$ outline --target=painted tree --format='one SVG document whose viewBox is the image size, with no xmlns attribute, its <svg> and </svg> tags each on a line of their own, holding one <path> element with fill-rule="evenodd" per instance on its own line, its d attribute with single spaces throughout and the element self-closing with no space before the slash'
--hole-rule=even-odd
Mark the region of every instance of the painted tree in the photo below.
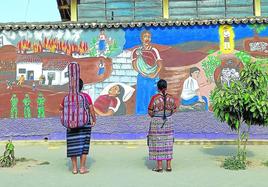
<svg viewBox="0 0 268 187">
<path fill-rule="evenodd" d="M 253 24 L 248 26 L 253 30 L 254 34 L 254 37 L 258 37 L 260 33 L 266 29 L 267 28 L 267 24 Z"/>
<path fill-rule="evenodd" d="M 213 50 L 209 50 L 208 53 L 209 54 L 206 60 L 202 62 L 202 67 L 208 80 L 211 82 L 215 81 L 214 80 L 214 74 L 215 70 L 221 63 L 221 61 L 218 55 L 220 54 L 215 54 L 215 51 Z"/>
<path fill-rule="evenodd" d="M 240 80 L 232 82 L 229 87 L 226 85 L 214 89 L 211 95 L 212 106 L 213 106 L 215 116 L 222 122 L 226 122 L 230 127 L 231 129 L 236 131 L 238 136 L 237 141 L 237 154 L 235 158 L 236 160 L 241 161 L 245 166 L 246 160 L 246 147 L 249 136 L 250 128 L 252 125 L 256 125 L 263 126 L 268 125 L 268 76 L 266 72 L 254 63 L 251 63 L 246 65 L 240 74 Z M 241 127 L 244 122 L 246 124 L 247 128 L 242 131 Z"/>
</svg>

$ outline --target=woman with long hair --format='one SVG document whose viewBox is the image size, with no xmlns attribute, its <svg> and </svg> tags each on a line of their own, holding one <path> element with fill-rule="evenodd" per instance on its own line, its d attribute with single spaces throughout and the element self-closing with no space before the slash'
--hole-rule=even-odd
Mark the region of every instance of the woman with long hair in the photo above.
<svg viewBox="0 0 268 187">
<path fill-rule="evenodd" d="M 157 160 L 157 167 L 152 170 L 156 172 L 163 172 L 162 161 L 166 159 L 166 171 L 170 172 L 172 170 L 171 165 L 171 161 L 173 157 L 174 129 L 171 118 L 172 114 L 175 112 L 176 108 L 175 99 L 171 95 L 167 93 L 167 82 L 162 79 L 157 82 L 158 91 L 159 93 L 153 96 L 148 107 L 148 113 L 151 117 L 151 121 L 149 130 L 148 135 L 149 157 L 150 160 Z"/>
</svg>

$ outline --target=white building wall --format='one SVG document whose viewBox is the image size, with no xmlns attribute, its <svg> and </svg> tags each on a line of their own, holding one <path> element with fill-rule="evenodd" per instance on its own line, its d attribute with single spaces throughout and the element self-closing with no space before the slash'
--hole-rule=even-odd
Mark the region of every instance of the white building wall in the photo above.
<svg viewBox="0 0 268 187">
<path fill-rule="evenodd" d="M 55 80 L 52 80 L 52 85 L 62 85 L 60 84 L 61 82 L 61 71 L 49 70 L 43 70 L 43 75 L 44 75 L 46 80 L 45 83 L 47 85 L 49 84 L 48 75 L 50 73 L 55 73 Z"/>
<path fill-rule="evenodd" d="M 65 77 L 65 73 L 68 72 L 68 66 L 66 66 L 66 67 L 62 72 L 61 70 L 60 81 L 60 85 L 63 85 L 69 82 L 69 77 L 67 77 L 69 76 Z"/>
<path fill-rule="evenodd" d="M 93 84 L 85 84 L 83 88 L 82 92 L 89 94 L 93 102 L 96 100 L 95 85 Z"/>
<path fill-rule="evenodd" d="M 105 87 L 111 83 L 124 83 L 130 86 L 136 85 L 137 77 L 138 73 L 133 69 L 132 64 L 132 52 L 128 50 L 124 50 L 123 52 L 116 57 L 112 58 L 113 68 L 112 72 L 110 77 L 102 82 L 98 83 L 94 85 L 90 85 L 86 87 L 85 88 L 85 92 L 90 93 L 90 95 L 93 101 L 94 102 L 97 97 L 98 97 L 100 93 Z"/>
<path fill-rule="evenodd" d="M 30 71 L 34 71 L 34 80 L 39 80 L 39 78 L 42 74 L 42 63 L 26 62 L 18 62 L 16 65 L 16 79 L 18 80 L 21 75 L 24 75 L 25 76 L 25 80 L 27 80 L 27 72 Z M 24 73 L 19 73 L 19 69 L 26 69 L 26 72 Z"/>
</svg>

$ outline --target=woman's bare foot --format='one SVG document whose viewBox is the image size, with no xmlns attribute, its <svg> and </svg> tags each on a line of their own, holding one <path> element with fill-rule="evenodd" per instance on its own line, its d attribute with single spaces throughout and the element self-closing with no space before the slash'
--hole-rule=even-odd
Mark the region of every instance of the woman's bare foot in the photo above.
<svg viewBox="0 0 268 187">
<path fill-rule="evenodd" d="M 77 169 L 73 169 L 72 172 L 74 174 L 78 174 L 78 170 Z"/>
<path fill-rule="evenodd" d="M 80 174 L 84 174 L 89 173 L 89 170 L 86 168 L 80 168 L 79 172 Z"/>
</svg>

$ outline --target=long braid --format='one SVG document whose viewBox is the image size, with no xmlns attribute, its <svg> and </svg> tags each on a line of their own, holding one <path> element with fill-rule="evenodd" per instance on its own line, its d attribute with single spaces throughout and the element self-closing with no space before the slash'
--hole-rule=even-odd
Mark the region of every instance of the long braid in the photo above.
<svg viewBox="0 0 268 187">
<path fill-rule="evenodd" d="M 166 120 L 167 116 L 166 118 L 166 101 L 167 97 L 166 99 L 167 94 L 166 93 L 166 89 L 164 89 L 163 88 L 162 93 L 164 97 L 164 109 L 163 120 Z"/>
</svg>

